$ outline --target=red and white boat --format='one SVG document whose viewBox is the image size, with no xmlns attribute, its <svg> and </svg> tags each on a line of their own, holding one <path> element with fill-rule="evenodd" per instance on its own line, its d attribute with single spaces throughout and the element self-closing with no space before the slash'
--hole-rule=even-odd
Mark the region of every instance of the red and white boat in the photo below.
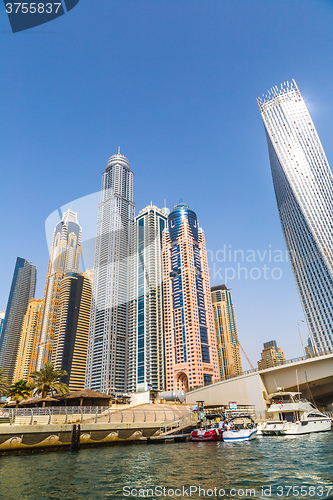
<svg viewBox="0 0 333 500">
<path fill-rule="evenodd" d="M 198 429 L 194 429 L 191 433 L 191 440 L 194 441 L 222 441 L 223 439 L 223 433 L 222 429 L 214 428 L 202 428 Z"/>
</svg>

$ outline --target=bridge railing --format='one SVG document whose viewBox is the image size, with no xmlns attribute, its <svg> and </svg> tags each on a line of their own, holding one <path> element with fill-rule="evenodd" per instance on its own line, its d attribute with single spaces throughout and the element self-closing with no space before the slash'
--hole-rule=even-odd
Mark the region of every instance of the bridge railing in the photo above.
<svg viewBox="0 0 333 500">
<path fill-rule="evenodd" d="M 297 362 L 312 359 L 329 355 L 333 354 L 333 350 L 329 350 L 322 352 L 314 355 L 310 357 L 308 356 L 304 356 L 293 358 L 288 360 L 284 360 L 279 366 L 286 365 Z M 243 376 L 244 375 L 261 371 L 263 371 L 264 370 L 259 370 L 259 368 L 255 368 L 243 372 Z"/>
<path fill-rule="evenodd" d="M 329 350 L 322 352 L 314 355 L 310 357 L 306 356 L 296 357 L 298 358 L 293 358 L 288 360 L 284 360 L 281 364 L 276 366 L 282 366 L 294 363 L 300 361 L 308 360 L 333 354 L 333 350 Z M 245 371 L 240 375 L 232 376 L 217 380 L 215 383 L 233 379 L 241 376 L 266 370 L 267 369 L 265 369 L 254 368 L 249 370 Z M 190 392 L 198 390 L 213 384 L 213 382 L 211 382 L 202 387 L 198 387 L 192 388 L 187 392 Z"/>
</svg>

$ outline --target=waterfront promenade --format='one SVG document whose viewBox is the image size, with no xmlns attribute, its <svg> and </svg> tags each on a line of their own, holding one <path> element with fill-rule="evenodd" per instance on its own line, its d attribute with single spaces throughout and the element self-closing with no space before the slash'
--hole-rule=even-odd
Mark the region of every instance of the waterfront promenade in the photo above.
<svg viewBox="0 0 333 500">
<path fill-rule="evenodd" d="M 44 449 L 53 447 L 68 447 L 77 448 L 82 445 L 89 446 L 154 439 L 160 439 L 175 432 L 179 432 L 196 424 L 189 406 L 180 404 L 146 404 L 122 409 L 115 409 L 111 407 L 77 407 L 18 409 L 5 410 L 5 416 L 0 417 L 0 453 L 15 450 Z"/>
</svg>

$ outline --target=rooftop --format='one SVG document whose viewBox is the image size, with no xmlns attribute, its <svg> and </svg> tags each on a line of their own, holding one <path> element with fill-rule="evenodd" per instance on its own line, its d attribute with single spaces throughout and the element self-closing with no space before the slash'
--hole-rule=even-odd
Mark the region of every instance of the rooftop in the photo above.
<svg viewBox="0 0 333 500">
<path fill-rule="evenodd" d="M 260 111 L 262 111 L 265 104 L 269 103 L 279 97 L 297 93 L 300 95 L 300 92 L 294 79 L 293 78 L 291 82 L 287 81 L 280 85 L 280 87 L 274 86 L 267 91 L 267 94 L 263 94 L 257 98 L 257 103 L 259 107 Z"/>
</svg>

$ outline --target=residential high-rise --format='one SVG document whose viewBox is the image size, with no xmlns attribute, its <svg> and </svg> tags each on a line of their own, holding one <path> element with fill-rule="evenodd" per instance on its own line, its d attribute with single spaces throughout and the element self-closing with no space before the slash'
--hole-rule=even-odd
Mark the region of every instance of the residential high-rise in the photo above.
<svg viewBox="0 0 333 500">
<path fill-rule="evenodd" d="M 0 311 L 0 341 L 1 343 L 1 339 L 3 326 L 5 315 L 5 311 Z"/>
<path fill-rule="evenodd" d="M 67 272 L 79 272 L 81 251 L 81 240 L 82 230 L 78 222 L 77 214 L 70 210 L 64 213 L 61 221 L 55 226 L 49 260 L 46 279 L 39 332 L 38 349 L 35 369 L 40 370 L 46 363 L 51 361 L 60 295 L 60 287 L 61 281 Z"/>
<path fill-rule="evenodd" d="M 257 100 L 266 131 L 273 182 L 282 226 L 294 275 L 309 329 L 312 343 L 316 352 L 320 352 L 333 349 L 333 180 L 332 173 L 316 130 L 301 94 L 294 80 L 277 87 L 273 87 L 268 93 Z"/>
<path fill-rule="evenodd" d="M 36 353 L 38 329 L 38 324 L 39 324 L 42 300 L 30 299 L 23 321 L 18 349 L 14 374 L 13 378 L 13 382 L 16 382 L 22 379 L 28 379 L 33 370 Z"/>
<path fill-rule="evenodd" d="M 277 345 L 276 341 L 272 340 L 263 344 L 264 348 L 261 354 L 261 359 L 258 363 L 258 369 L 261 370 L 265 369 L 270 368 L 284 364 L 286 360 L 285 359 L 284 353 Z"/>
<path fill-rule="evenodd" d="M 216 332 L 216 337 L 219 367 L 219 375 L 221 380 L 223 380 L 238 376 L 242 374 L 242 367 L 240 351 L 240 347 L 238 339 L 235 315 L 230 290 L 224 285 L 219 285 L 211 288 L 212 296 L 212 301 Z"/>
<path fill-rule="evenodd" d="M 174 207 L 168 218 L 168 229 L 163 232 L 163 283 L 164 305 L 165 351 L 166 373 L 166 390 L 184 390 L 209 384 L 218 379 L 218 366 L 215 331 L 210 286 L 208 266 L 204 235 L 202 229 L 198 227 L 197 216 L 187 205 L 180 203 Z"/>
<path fill-rule="evenodd" d="M 304 347 L 305 353 L 307 358 L 313 357 L 315 356 L 313 348 L 310 337 L 309 336 L 308 341 L 307 345 Z"/>
<path fill-rule="evenodd" d="M 126 392 L 126 382 L 129 299 L 129 280 L 131 227 L 133 226 L 135 206 L 133 202 L 133 174 L 127 159 L 119 153 L 112 156 L 109 160 L 102 178 L 101 200 L 98 211 L 97 231 L 95 251 L 93 291 L 87 361 L 86 388 L 103 391 L 114 390 L 118 392 Z"/>
<path fill-rule="evenodd" d="M 141 210 L 135 220 L 132 236 L 132 258 L 130 286 L 131 292 L 129 327 L 128 370 L 127 390 L 133 392 L 150 388 L 154 390 L 163 390 L 165 386 L 163 304 L 163 280 L 162 257 L 162 234 L 167 225 L 167 216 L 170 211 L 166 209 L 160 209 L 152 204 Z"/>
<path fill-rule="evenodd" d="M 11 383 L 13 378 L 22 325 L 24 316 L 26 312 L 29 301 L 34 296 L 36 285 L 36 268 L 33 264 L 22 258 L 18 257 L 16 263 L 9 296 L 0 342 L 0 367 L 6 370 L 9 383 Z"/>
<path fill-rule="evenodd" d="M 80 390 L 84 389 L 87 354 L 91 301 L 92 293 L 90 280 L 86 272 L 82 274 L 70 272 L 64 276 L 61 282 L 60 287 L 59 303 L 52 356 L 51 360 L 56 370 L 66 370 L 67 375 L 62 377 L 61 381 L 67 384 L 71 391 Z"/>
</svg>

